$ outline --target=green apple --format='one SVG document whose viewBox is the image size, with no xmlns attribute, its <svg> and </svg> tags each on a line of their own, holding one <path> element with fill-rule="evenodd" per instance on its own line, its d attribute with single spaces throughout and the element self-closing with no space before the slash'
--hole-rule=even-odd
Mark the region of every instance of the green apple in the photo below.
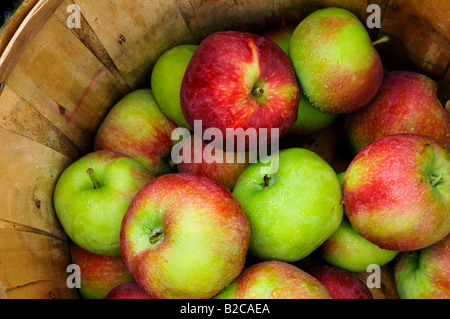
<svg viewBox="0 0 450 319">
<path fill-rule="evenodd" d="M 300 22 L 293 33 L 290 44 L 289 55 L 295 70 L 298 79 L 305 94 L 315 107 L 326 113 L 350 113 L 362 108 L 375 96 L 381 84 L 383 77 L 383 69 L 380 57 L 373 45 L 365 27 L 353 13 L 345 9 L 333 7 L 316 10 Z"/>
<path fill-rule="evenodd" d="M 301 90 L 300 94 L 301 98 L 300 100 L 297 119 L 292 126 L 288 132 L 288 134 L 307 135 L 318 131 L 328 126 L 335 121 L 338 115 L 334 114 L 325 113 L 313 106 L 311 102 Z"/>
<path fill-rule="evenodd" d="M 172 120 L 179 126 L 191 129 L 191 127 L 185 119 L 181 109 L 180 100 L 180 90 L 182 81 L 187 67 L 192 57 L 198 46 L 193 44 L 182 44 L 174 47 L 168 50 L 161 55 L 154 66 L 151 76 L 151 87 L 156 100 L 163 113 Z"/>
<path fill-rule="evenodd" d="M 337 118 L 337 114 L 331 114 L 325 113 L 316 108 L 312 104 L 303 92 L 303 90 L 300 90 L 300 100 L 297 119 L 287 134 L 292 135 L 305 135 L 316 132 L 328 126 Z M 289 54 L 290 43 L 295 27 L 293 26 L 282 26 L 270 30 L 264 33 L 263 36 L 271 40 L 281 47 L 286 54 Z"/>
<path fill-rule="evenodd" d="M 394 267 L 394 274 L 397 288 L 399 295 L 402 299 L 450 299 L 450 234 L 438 242 L 421 250 L 409 252 L 402 252 L 396 260 Z"/>
<path fill-rule="evenodd" d="M 79 246 L 95 254 L 114 256 L 120 256 L 120 231 L 122 219 L 131 201 L 141 188 L 154 177 L 140 162 L 120 153 L 103 150 L 90 153 L 77 160 L 64 170 L 56 184 L 53 197 L 55 211 L 63 228 L 69 237 Z"/>
<path fill-rule="evenodd" d="M 358 234 L 352 227 L 345 214 L 338 228 L 321 246 L 318 250 L 318 254 L 326 261 L 330 264 L 352 272 L 363 272 L 367 271 L 368 266 L 374 264 L 381 266 L 386 264 L 392 260 L 398 255 L 397 251 L 383 249 L 377 246 Z M 337 174 L 342 187 L 346 172 L 345 171 Z M 345 202 L 344 204 L 344 213 L 345 211 Z"/>
<path fill-rule="evenodd" d="M 274 157 L 278 157 L 279 167 L 278 171 L 272 174 L 265 174 L 261 169 L 270 165 L 266 160 L 251 164 L 245 169 L 236 182 L 233 194 L 241 203 L 250 220 L 251 234 L 249 253 L 259 258 L 267 260 L 274 259 L 290 262 L 296 261 L 305 257 L 320 246 L 324 241 L 336 231 L 342 219 L 343 214 L 342 191 L 336 172 L 324 159 L 312 151 L 301 148 L 290 148 L 271 155 L 271 161 L 277 161 Z"/>
</svg>

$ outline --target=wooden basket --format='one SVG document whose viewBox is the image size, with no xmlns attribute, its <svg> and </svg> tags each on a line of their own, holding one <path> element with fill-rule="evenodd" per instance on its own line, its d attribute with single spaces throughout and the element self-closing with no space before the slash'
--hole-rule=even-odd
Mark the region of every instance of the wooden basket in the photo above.
<svg viewBox="0 0 450 319">
<path fill-rule="evenodd" d="M 91 150 L 94 134 L 112 105 L 127 92 L 137 88 L 150 86 L 149 75 L 156 60 L 164 51 L 176 45 L 187 43 L 197 43 L 212 32 L 229 29 L 259 33 L 279 25 L 297 25 L 303 17 L 317 9 L 326 6 L 340 6 L 352 10 L 364 23 L 370 14 L 366 11 L 369 4 L 378 4 L 381 10 L 381 28 L 368 30 L 374 40 L 385 34 L 390 36 L 391 42 L 378 47 L 384 62 L 403 69 L 418 70 L 437 80 L 450 78 L 448 69 L 450 57 L 450 2 L 446 0 L 344 0 L 287 0 L 283 1 L 253 0 L 238 1 L 228 0 L 120 0 L 26 0 L 3 28 L 0 39 L 0 208 L 0 298 L 79 298 L 78 291 L 67 287 L 67 267 L 70 263 L 69 240 L 59 224 L 53 208 L 52 197 L 54 186 L 61 172 L 73 161 Z M 81 13 L 81 27 L 70 28 L 74 12 L 77 4 Z M 327 146 L 326 151 L 331 162 L 334 150 Z"/>
</svg>

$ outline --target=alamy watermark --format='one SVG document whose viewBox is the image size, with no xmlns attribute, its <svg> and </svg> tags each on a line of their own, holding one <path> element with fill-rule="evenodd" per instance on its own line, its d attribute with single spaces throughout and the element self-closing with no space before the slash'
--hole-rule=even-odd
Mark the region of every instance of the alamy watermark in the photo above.
<svg viewBox="0 0 450 319">
<path fill-rule="evenodd" d="M 366 12 L 371 14 L 366 18 L 366 24 L 369 29 L 377 28 L 381 28 L 381 9 L 379 5 L 375 4 L 369 4 L 367 7 Z M 70 14 L 66 21 L 67 27 L 71 29 L 76 28 L 81 28 L 81 12 L 80 7 L 76 4 L 71 4 L 67 6 L 66 12 Z"/>
<path fill-rule="evenodd" d="M 200 163 L 204 162 L 209 163 L 255 163 L 259 161 L 264 164 L 260 169 L 260 174 L 273 174 L 277 172 L 279 167 L 279 128 L 270 128 L 270 133 L 268 128 L 249 128 L 245 130 L 242 128 L 226 128 L 225 132 L 217 128 L 207 128 L 203 131 L 202 120 L 195 120 L 194 125 L 193 134 L 186 128 L 180 127 L 173 130 L 171 138 L 175 141 L 181 140 L 172 148 L 171 155 L 171 159 L 175 164 L 186 163 Z M 203 141 L 210 141 L 204 148 Z"/>
</svg>

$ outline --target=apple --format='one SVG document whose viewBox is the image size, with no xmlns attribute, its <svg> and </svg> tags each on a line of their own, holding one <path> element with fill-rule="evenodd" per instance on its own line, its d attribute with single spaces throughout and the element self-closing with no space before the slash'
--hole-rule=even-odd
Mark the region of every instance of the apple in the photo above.
<svg viewBox="0 0 450 319">
<path fill-rule="evenodd" d="M 67 234 L 76 244 L 93 253 L 102 255 L 115 256 L 120 256 L 120 231 L 122 219 L 129 205 L 134 197 L 143 186 L 154 177 L 140 162 L 120 153 L 105 150 L 101 150 L 87 154 L 74 162 L 66 168 L 60 176 L 55 186 L 53 197 L 55 212 L 63 228 Z"/>
<path fill-rule="evenodd" d="M 417 250 L 431 245 L 444 238 L 450 231 L 450 155 L 448 151 L 430 137 L 418 134 L 404 133 L 383 137 L 374 141 L 361 150 L 349 165 L 345 176 L 343 189 L 346 214 L 353 228 L 363 237 L 383 249 L 401 251 Z"/>
<path fill-rule="evenodd" d="M 152 299 L 149 294 L 147 294 L 145 290 L 140 287 L 134 280 L 129 282 L 125 282 L 120 284 L 115 287 L 108 293 L 104 299 Z"/>
<path fill-rule="evenodd" d="M 338 115 L 336 114 L 325 113 L 316 108 L 312 104 L 301 90 L 301 97 L 299 105 L 298 114 L 297 120 L 294 123 L 286 135 L 306 135 L 317 132 L 327 127 L 331 124 L 337 119 Z"/>
<path fill-rule="evenodd" d="M 450 152 L 450 112 L 443 107 L 437 96 L 437 83 L 423 74 L 407 71 L 388 71 L 384 77 L 381 87 L 373 100 L 365 107 L 357 112 L 345 115 L 345 126 L 346 134 L 354 151 L 357 152 L 373 141 L 384 136 L 403 133 L 417 133 L 432 137 Z"/>
<path fill-rule="evenodd" d="M 338 114 L 331 114 L 325 113 L 316 108 L 312 104 L 300 88 L 300 99 L 297 119 L 289 130 L 287 134 L 292 135 L 307 135 L 318 131 L 326 127 L 336 120 Z M 281 47 L 286 54 L 289 54 L 290 41 L 296 26 L 280 26 L 265 32 L 263 36 L 271 40 Z"/>
<path fill-rule="evenodd" d="M 348 271 L 357 272 L 366 272 L 369 266 L 374 264 L 379 266 L 383 266 L 393 260 L 398 255 L 398 251 L 383 249 L 372 243 L 360 235 L 352 227 L 345 214 L 341 223 L 336 231 L 319 247 L 318 252 L 321 257 L 330 264 Z"/>
<path fill-rule="evenodd" d="M 184 76 L 181 87 L 181 108 L 187 122 L 193 127 L 195 119 L 201 121 L 203 128 L 202 133 L 209 128 L 216 128 L 222 132 L 223 140 L 222 145 L 236 137 L 236 130 L 242 130 L 246 133 L 249 128 L 258 132 L 262 129 L 268 130 L 267 141 L 271 143 L 272 129 L 277 129 L 279 138 L 283 136 L 296 120 L 299 101 L 299 89 L 292 66 L 288 57 L 278 45 L 262 36 L 251 33 L 232 31 L 220 31 L 210 35 L 202 41 L 192 57 Z M 249 142 L 245 141 L 243 147 L 246 151 L 253 147 Z"/>
<path fill-rule="evenodd" d="M 174 173 L 161 176 L 151 181 L 140 190 L 133 200 L 123 219 L 121 231 L 121 248 L 123 260 L 135 280 L 151 297 L 161 299 L 194 299 L 209 298 L 215 295 L 238 276 L 244 267 L 250 236 L 250 228 L 247 216 L 238 201 L 234 198 L 229 190 L 206 177 L 185 173 Z"/>
<path fill-rule="evenodd" d="M 142 163 L 155 177 L 167 173 L 172 172 L 172 168 L 166 159 L 170 154 L 173 143 L 171 136 L 172 131 L 177 126 L 161 112 L 154 98 L 151 90 L 143 88 L 130 92 L 114 105 L 102 122 L 96 134 L 94 142 L 94 150 L 108 150 L 122 153 Z"/>
<path fill-rule="evenodd" d="M 345 213 L 345 202 L 344 205 L 344 216 L 338 228 L 319 248 L 317 252 L 324 260 L 330 264 L 351 272 L 366 272 L 369 266 L 374 264 L 382 266 L 388 263 L 398 255 L 398 251 L 386 250 L 375 245 L 360 235 L 353 229 Z M 337 174 L 342 187 L 346 172 L 345 171 Z"/>
<path fill-rule="evenodd" d="M 184 44 L 173 47 L 166 51 L 159 57 L 154 66 L 151 75 L 151 86 L 154 97 L 162 112 L 180 127 L 192 129 L 185 119 L 182 112 L 180 102 L 180 90 L 182 81 L 188 64 L 198 46 L 193 44 Z"/>
<path fill-rule="evenodd" d="M 245 153 L 242 154 L 242 161 L 240 158 L 239 154 L 232 152 L 227 152 L 210 144 L 211 151 L 207 151 L 208 146 L 201 138 L 200 136 L 193 134 L 188 138 L 183 140 L 181 143 L 180 157 L 183 157 L 183 151 L 189 149 L 191 154 L 186 159 L 182 158 L 180 162 L 176 158 L 177 168 L 179 173 L 188 173 L 197 174 L 209 178 L 231 190 L 232 190 L 239 176 L 249 164 L 249 155 Z M 195 151 L 201 153 L 200 162 L 195 160 Z M 196 150 L 196 146 L 195 139 L 199 139 L 200 149 Z"/>
<path fill-rule="evenodd" d="M 294 265 L 282 261 L 272 260 L 257 263 L 244 269 L 240 276 L 214 297 L 214 299 L 331 299 L 329 292 L 320 281 Z"/>
<path fill-rule="evenodd" d="M 241 203 L 250 220 L 251 236 L 248 252 L 258 258 L 265 260 L 274 259 L 289 262 L 297 261 L 305 257 L 315 250 L 330 236 L 336 231 L 342 219 L 343 213 L 343 207 L 341 203 L 342 191 L 336 172 L 324 159 L 312 151 L 301 148 L 290 148 L 271 155 L 272 160 L 277 156 L 279 164 L 279 170 L 272 174 L 266 174 L 261 170 L 269 164 L 260 161 L 250 164 L 239 177 L 234 187 L 233 194 Z"/>
<path fill-rule="evenodd" d="M 333 299 L 374 299 L 368 287 L 357 277 L 353 274 L 340 268 L 327 265 L 316 265 L 302 269 L 320 281 L 327 289 Z"/>
<path fill-rule="evenodd" d="M 354 112 L 368 104 L 375 95 L 381 84 L 383 76 L 383 69 L 380 57 L 373 45 L 367 31 L 364 26 L 354 14 L 346 9 L 334 7 L 327 7 L 313 12 L 299 23 L 292 35 L 289 52 L 289 56 L 292 62 L 296 74 L 304 93 L 314 106 L 323 112 L 336 114 Z"/>
<path fill-rule="evenodd" d="M 263 36 L 279 45 L 286 54 L 287 55 L 289 54 L 289 50 L 291 38 L 296 26 L 292 25 L 284 25 L 286 26 L 281 26 L 273 28 L 263 33 L 262 36 Z"/>
<path fill-rule="evenodd" d="M 402 252 L 396 260 L 394 267 L 394 273 L 396 285 L 400 298 L 405 299 L 450 299 L 450 235 L 447 235 L 444 239 L 434 244 L 419 250 L 408 252 Z"/>
<path fill-rule="evenodd" d="M 80 269 L 80 286 L 79 290 L 82 297 L 86 299 L 104 299 L 107 295 L 112 290 L 117 286 L 123 283 L 133 281 L 131 274 L 128 271 L 121 257 L 122 256 L 105 256 L 92 253 L 82 248 L 72 241 L 70 245 L 70 252 L 72 260 L 72 263 L 78 265 Z"/>
</svg>

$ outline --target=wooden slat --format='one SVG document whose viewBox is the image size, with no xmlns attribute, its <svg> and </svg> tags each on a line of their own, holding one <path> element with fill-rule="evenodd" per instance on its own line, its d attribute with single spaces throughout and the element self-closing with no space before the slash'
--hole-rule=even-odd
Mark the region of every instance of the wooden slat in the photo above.
<svg viewBox="0 0 450 319">
<path fill-rule="evenodd" d="M 33 8 L 39 0 L 23 0 L 13 14 L 7 19 L 3 25 L 0 30 L 0 54 L 3 52 L 10 41 L 23 21 Z"/>
<path fill-rule="evenodd" d="M 450 20 L 447 15 L 450 11 L 450 2 L 446 0 L 431 0 L 427 1 L 415 0 L 391 0 L 383 18 L 381 34 L 387 34 L 391 39 L 389 45 L 383 45 L 378 48 L 387 63 L 397 69 L 409 69 L 424 73 L 435 79 L 441 78 L 445 73 L 450 57 Z"/>
<path fill-rule="evenodd" d="M 8 85 L 22 98 L 51 122 L 80 149 L 86 152 L 91 150 L 93 138 L 99 125 L 111 106 L 119 99 L 130 90 L 121 84 L 121 80 L 115 77 L 79 39 L 73 31 L 67 27 L 66 20 L 62 17 L 67 17 L 66 8 L 71 2 L 65 1 L 57 13 L 50 18 L 25 51 L 8 81 Z"/>
<path fill-rule="evenodd" d="M 1 228 L 8 229 L 21 229 L 51 236 L 65 240 L 67 236 L 62 229 L 53 210 L 53 190 L 60 173 L 72 162 L 71 158 L 65 156 L 58 152 L 22 136 L 0 129 L 0 174 L 1 178 L 0 207 L 0 216 Z"/>
<path fill-rule="evenodd" d="M 71 263 L 69 243 L 60 240 L 30 232 L 22 232 L 0 228 L 0 280 L 7 298 L 12 299 L 20 298 L 31 299 L 77 298 L 78 290 L 68 288 L 66 282 L 69 273 L 66 272 L 67 266 Z"/>
<path fill-rule="evenodd" d="M 180 6 L 187 1 L 174 1 L 182 4 L 179 5 L 188 24 L 194 32 L 198 32 L 201 34 L 194 34 L 196 39 L 201 39 L 214 32 L 222 30 L 235 30 L 258 33 L 261 33 L 271 28 L 282 25 L 297 25 L 305 17 L 309 14 L 318 9 L 329 6 L 338 6 L 346 8 L 355 13 L 360 19 L 364 19 L 366 15 L 366 2 L 347 0 L 343 1 L 333 0 L 315 1 L 311 0 L 299 1 L 292 0 L 282 1 L 254 1 L 248 0 L 239 2 L 238 6 L 234 0 L 226 0 L 209 2 L 206 6 L 202 0 L 192 0 L 189 6 Z"/>
<path fill-rule="evenodd" d="M 82 152 L 46 118 L 29 104 L 14 92 L 10 87 L 6 85 L 3 93 L 0 97 L 0 127 L 17 134 L 21 135 L 55 150 L 71 158 L 77 158 Z"/>
<path fill-rule="evenodd" d="M 150 72 L 157 59 L 165 50 L 176 45 L 196 42 L 173 1 L 159 0 L 150 1 L 142 0 L 138 1 L 74 0 L 80 7 L 81 13 L 94 31 L 119 70 L 123 77 L 132 88 L 149 87 Z"/>
<path fill-rule="evenodd" d="M 2 53 L 0 57 L 0 83 L 5 83 L 11 73 L 16 65 L 22 54 L 28 47 L 29 43 L 33 40 L 35 36 L 41 29 L 44 24 L 59 6 L 62 2 L 62 0 L 41 0 L 31 9 L 30 13 L 26 16 Z M 7 33 L 5 36 L 9 36 Z"/>
</svg>

